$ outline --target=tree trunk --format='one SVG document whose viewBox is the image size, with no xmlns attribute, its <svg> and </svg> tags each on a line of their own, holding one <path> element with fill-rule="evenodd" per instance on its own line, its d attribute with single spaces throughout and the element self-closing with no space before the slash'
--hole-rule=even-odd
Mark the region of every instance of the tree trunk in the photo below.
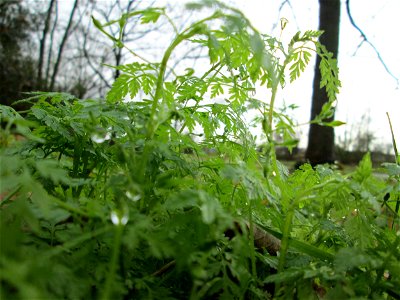
<svg viewBox="0 0 400 300">
<path fill-rule="evenodd" d="M 333 163 L 334 159 L 334 131 L 333 127 L 321 126 L 317 124 L 311 124 L 310 126 L 308 144 L 306 155 L 306 159 L 313 165 L 327 163 Z M 319 29 L 324 31 L 324 33 L 320 39 L 321 44 L 325 45 L 328 51 L 331 51 L 337 59 L 338 54 L 339 36 L 340 14 L 340 0 L 319 0 L 320 7 L 319 16 Z M 321 74 L 320 75 L 319 65 L 321 61 L 320 57 L 317 55 L 313 85 L 313 90 L 311 112 L 311 120 L 313 120 L 321 111 L 323 105 L 329 101 L 325 90 L 320 88 Z M 326 121 L 332 121 L 334 117 L 332 115 L 332 119 Z"/>
</svg>

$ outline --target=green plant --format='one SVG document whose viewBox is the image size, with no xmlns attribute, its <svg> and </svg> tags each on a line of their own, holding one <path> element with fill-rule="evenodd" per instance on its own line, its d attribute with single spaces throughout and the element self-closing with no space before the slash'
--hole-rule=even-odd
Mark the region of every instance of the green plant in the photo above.
<svg viewBox="0 0 400 300">
<path fill-rule="evenodd" d="M 217 8 L 211 16 L 195 23 L 176 35 L 159 63 L 138 62 L 116 67 L 122 72 L 104 100 L 80 100 L 69 94 L 35 92 L 26 101 L 34 103 L 25 119 L 8 106 L 0 106 L 2 122 L 5 126 L 1 133 L 1 235 L 0 276 L 2 298 L 198 299 L 219 298 L 239 299 L 302 298 L 324 296 L 328 299 L 359 297 L 398 297 L 400 284 L 398 219 L 399 187 L 399 164 L 384 165 L 389 178 L 384 182 L 373 177 L 370 159 L 367 155 L 354 173 L 346 176 L 323 165 L 313 169 L 307 165 L 292 174 L 275 159 L 273 135 L 282 130 L 288 146 L 293 145 L 291 120 L 275 110 L 274 103 L 280 85 L 284 85 L 288 68 L 290 80 L 295 80 L 304 69 L 313 50 L 322 56 L 323 85 L 327 88 L 331 101 L 316 122 L 321 123 L 330 114 L 338 85 L 336 62 L 317 40 L 321 32 L 311 31 L 296 34 L 287 47 L 275 38 L 260 34 L 240 12 L 217 2 L 206 1 L 202 4 L 191 4 L 189 9 Z M 209 49 L 210 68 L 200 76 L 190 69 L 184 74 L 165 79 L 169 57 L 180 43 L 197 43 Z M 104 24 L 94 19 L 94 24 L 120 47 L 127 46 L 107 31 L 109 26 L 123 27 L 131 18 L 138 18 L 145 24 L 166 16 L 164 9 L 154 8 L 124 15 L 118 20 Z M 260 155 L 255 149 L 255 141 L 240 116 L 250 108 L 258 108 L 260 122 L 267 138 L 266 151 Z M 253 99 L 252 94 L 258 83 L 268 86 L 272 92 L 267 102 Z M 225 103 L 205 104 L 204 99 L 227 96 Z M 202 126 L 202 140 L 195 142 L 196 126 Z M 391 228 L 387 224 L 387 216 L 380 206 L 385 207 L 391 218 Z M 127 95 L 135 101 L 123 101 Z M 348 263 L 349 254 L 356 259 Z"/>
</svg>

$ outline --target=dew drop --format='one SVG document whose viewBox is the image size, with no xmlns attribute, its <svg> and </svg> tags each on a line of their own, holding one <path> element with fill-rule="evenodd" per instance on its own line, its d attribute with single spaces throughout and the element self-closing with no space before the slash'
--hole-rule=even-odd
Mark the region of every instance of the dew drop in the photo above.
<svg viewBox="0 0 400 300">
<path fill-rule="evenodd" d="M 123 213 L 119 211 L 115 211 L 115 210 L 111 212 L 111 220 L 114 225 L 126 225 L 128 221 L 128 214 L 127 212 Z"/>
<path fill-rule="evenodd" d="M 141 195 L 139 194 L 132 193 L 128 191 L 125 192 L 127 193 L 125 193 L 127 197 L 128 198 L 133 201 L 135 202 L 141 199 Z"/>
<path fill-rule="evenodd" d="M 388 270 L 385 270 L 383 275 L 385 279 L 389 279 L 390 278 L 390 274 Z"/>
<path fill-rule="evenodd" d="M 107 132 L 105 133 L 96 133 L 92 134 L 91 139 L 93 142 L 98 143 L 103 143 L 105 141 L 110 139 L 111 138 L 111 134 Z"/>
</svg>

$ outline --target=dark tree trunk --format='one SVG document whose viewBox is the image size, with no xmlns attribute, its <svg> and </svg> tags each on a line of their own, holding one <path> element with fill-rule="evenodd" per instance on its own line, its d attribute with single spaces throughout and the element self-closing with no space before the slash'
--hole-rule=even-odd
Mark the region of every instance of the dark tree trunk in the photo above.
<svg viewBox="0 0 400 300">
<path fill-rule="evenodd" d="M 306 153 L 306 159 L 313 165 L 327 163 L 332 163 L 334 160 L 334 131 L 333 127 L 322 126 L 315 124 L 311 124 L 309 134 L 308 145 Z M 319 29 L 324 31 L 324 33 L 320 39 L 321 44 L 325 45 L 328 50 L 332 52 L 336 58 L 338 54 L 340 15 L 340 0 L 319 0 L 320 7 L 319 16 Z M 325 89 L 320 89 L 321 73 L 320 75 L 319 65 L 321 60 L 318 55 L 315 68 L 315 72 L 313 84 L 313 89 L 311 113 L 311 120 L 313 120 L 321 111 L 323 105 L 329 101 Z M 329 120 L 326 121 L 332 121 L 334 117 Z"/>
</svg>

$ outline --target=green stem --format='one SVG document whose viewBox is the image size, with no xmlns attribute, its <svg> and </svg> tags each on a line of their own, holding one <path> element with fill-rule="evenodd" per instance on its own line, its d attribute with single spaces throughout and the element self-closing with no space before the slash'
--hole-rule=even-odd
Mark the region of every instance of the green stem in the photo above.
<svg viewBox="0 0 400 300">
<path fill-rule="evenodd" d="M 157 79 L 155 95 L 151 109 L 150 119 L 147 128 L 147 133 L 146 135 L 147 139 L 151 139 L 153 136 L 156 129 L 156 116 L 159 100 L 162 96 L 164 79 L 168 61 L 172 53 L 177 46 L 182 42 L 189 39 L 195 35 L 202 33 L 203 28 L 202 25 L 207 21 L 218 18 L 220 16 L 217 12 L 211 16 L 201 20 L 192 25 L 176 37 L 167 49 L 165 53 L 161 62 L 160 69 Z"/>
<path fill-rule="evenodd" d="M 81 142 L 78 138 L 76 138 L 74 147 L 73 160 L 73 172 L 72 177 L 74 178 L 78 178 L 79 176 L 79 169 L 82 151 L 82 147 Z M 72 194 L 75 199 L 77 196 L 77 187 L 73 187 L 72 190 Z"/>
<path fill-rule="evenodd" d="M 257 275 L 256 262 L 255 254 L 254 237 L 254 225 L 252 211 L 253 211 L 252 206 L 253 201 L 248 199 L 246 196 L 248 203 L 249 201 L 249 217 L 248 215 L 249 221 L 250 240 L 251 244 L 251 268 L 253 277 L 256 277 Z"/>
<path fill-rule="evenodd" d="M 106 280 L 105 286 L 101 297 L 102 300 L 108 300 L 113 298 L 111 294 L 113 290 L 112 289 L 113 284 L 114 282 L 115 274 L 117 270 L 117 266 L 118 258 L 120 254 L 120 249 L 122 238 L 123 228 L 124 228 L 122 224 L 117 224 L 115 230 L 115 236 L 113 244 L 113 250 L 108 274 Z"/>
<path fill-rule="evenodd" d="M 144 145 L 142 160 L 140 168 L 140 173 L 145 179 L 145 171 L 146 167 L 152 147 L 150 142 L 153 138 L 157 127 L 157 110 L 159 103 L 159 99 L 162 98 L 164 79 L 168 61 L 171 55 L 174 50 L 179 44 L 185 40 L 189 39 L 195 35 L 202 33 L 203 29 L 202 25 L 207 21 L 215 19 L 220 17 L 220 13 L 216 13 L 211 16 L 203 19 L 197 22 L 189 27 L 176 37 L 167 49 L 165 53 L 161 62 L 160 69 L 159 73 L 157 78 L 156 89 L 151 109 L 150 116 L 147 126 L 146 138 L 145 147 Z M 141 199 L 144 201 L 144 198 Z"/>
<path fill-rule="evenodd" d="M 158 104 L 160 99 L 162 95 L 163 89 L 164 78 L 167 66 L 167 63 L 173 51 L 181 42 L 197 33 L 198 32 L 191 32 L 187 35 L 183 34 L 178 35 L 177 37 L 171 44 L 167 49 L 164 55 L 160 66 L 160 70 L 158 75 L 155 94 L 154 99 L 152 104 L 150 117 L 147 128 L 146 138 L 149 140 L 153 137 L 156 127 L 157 119 L 156 117 Z"/>
<path fill-rule="evenodd" d="M 386 112 L 390 128 L 392 137 L 392 141 L 395 154 L 395 160 L 398 165 L 400 165 L 398 149 L 397 148 L 396 141 L 394 135 L 394 133 L 390 117 L 388 112 Z"/>
<path fill-rule="evenodd" d="M 276 99 L 277 93 L 281 78 L 284 76 L 284 72 L 291 58 L 292 52 L 289 52 L 286 57 L 281 69 L 276 77 L 272 78 L 272 93 L 269 107 L 268 116 L 268 120 L 265 112 L 264 114 L 264 121 L 263 128 L 268 140 L 269 146 L 268 151 L 266 155 L 270 161 L 272 168 L 279 183 L 281 183 L 281 178 L 279 170 L 277 166 L 277 161 L 274 147 L 273 142 L 273 117 L 274 107 Z M 273 70 L 269 70 L 271 74 L 276 74 Z"/>
<path fill-rule="evenodd" d="M 288 211 L 286 216 L 283 230 L 282 235 L 280 253 L 279 261 L 278 266 L 278 272 L 279 272 L 283 271 L 286 261 L 286 257 L 289 246 L 289 242 L 291 229 L 292 225 L 292 220 L 294 216 L 294 207 L 290 207 Z"/>
</svg>

